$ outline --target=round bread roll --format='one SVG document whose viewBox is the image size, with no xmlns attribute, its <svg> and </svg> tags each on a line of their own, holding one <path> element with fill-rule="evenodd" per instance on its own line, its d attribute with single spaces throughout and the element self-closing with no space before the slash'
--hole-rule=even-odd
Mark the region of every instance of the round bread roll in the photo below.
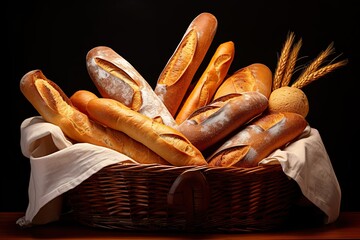
<svg viewBox="0 0 360 240">
<path fill-rule="evenodd" d="M 269 112 L 290 112 L 297 113 L 305 117 L 306 117 L 309 111 L 309 104 L 308 99 L 305 93 L 299 88 L 287 86 L 285 86 L 274 90 L 270 95 L 269 99 L 268 108 Z"/>
</svg>

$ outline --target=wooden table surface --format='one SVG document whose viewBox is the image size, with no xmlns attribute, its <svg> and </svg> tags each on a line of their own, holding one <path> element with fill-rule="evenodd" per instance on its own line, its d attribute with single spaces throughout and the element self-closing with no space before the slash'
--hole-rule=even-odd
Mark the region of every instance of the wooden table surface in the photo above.
<svg viewBox="0 0 360 240">
<path fill-rule="evenodd" d="M 220 239 L 224 240 L 231 239 L 255 239 L 259 240 L 268 239 L 360 239 L 360 212 L 342 212 L 336 222 L 325 226 L 309 227 L 299 226 L 294 228 L 268 232 L 258 233 L 248 233 L 196 234 L 152 233 L 140 233 L 101 229 L 84 226 L 70 220 L 63 220 L 53 223 L 45 225 L 28 228 L 21 228 L 16 224 L 16 220 L 24 215 L 24 213 L 18 212 L 0 212 L 0 240 L 21 239 L 25 240 L 30 239 L 66 239 L 71 240 L 80 239 L 84 240 L 97 239 L 105 240 L 108 239 L 127 239 L 131 240 L 142 239 L 155 239 L 159 240 L 170 239 Z"/>
</svg>

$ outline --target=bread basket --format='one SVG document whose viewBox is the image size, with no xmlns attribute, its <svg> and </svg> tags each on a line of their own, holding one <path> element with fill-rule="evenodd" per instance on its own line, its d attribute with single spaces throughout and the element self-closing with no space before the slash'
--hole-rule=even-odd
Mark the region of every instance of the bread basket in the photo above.
<svg viewBox="0 0 360 240">
<path fill-rule="evenodd" d="M 189 166 L 178 167 L 156 164 L 114 164 L 100 170 L 68 193 L 68 198 L 74 219 L 84 225 L 93 227 L 133 231 L 176 231 L 199 232 L 241 232 L 266 231 L 282 227 L 288 219 L 291 208 L 300 195 L 300 190 L 295 181 L 287 177 L 282 170 L 280 165 L 271 165 L 248 168 L 196 167 Z"/>
</svg>

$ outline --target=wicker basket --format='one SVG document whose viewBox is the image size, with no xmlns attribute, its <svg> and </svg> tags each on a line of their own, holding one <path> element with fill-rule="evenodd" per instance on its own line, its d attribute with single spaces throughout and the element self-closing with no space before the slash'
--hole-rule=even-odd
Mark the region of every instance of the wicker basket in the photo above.
<svg viewBox="0 0 360 240">
<path fill-rule="evenodd" d="M 295 201 L 299 197 L 300 191 L 296 182 L 288 178 L 283 172 L 280 165 L 262 166 L 251 168 L 186 167 L 177 167 L 154 164 L 116 164 L 104 168 L 69 192 L 69 203 L 72 208 L 74 218 L 80 223 L 94 227 L 135 231 L 162 231 L 217 232 L 263 231 L 275 229 L 283 225 L 288 220 L 289 210 Z"/>
</svg>

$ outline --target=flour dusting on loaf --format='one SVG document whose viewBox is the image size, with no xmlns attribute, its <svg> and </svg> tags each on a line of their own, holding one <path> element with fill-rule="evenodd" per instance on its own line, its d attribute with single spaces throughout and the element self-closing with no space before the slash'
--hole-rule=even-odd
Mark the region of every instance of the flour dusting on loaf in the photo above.
<svg viewBox="0 0 360 240">
<path fill-rule="evenodd" d="M 229 94 L 221 97 L 217 99 L 205 106 L 197 110 L 178 126 L 178 128 L 195 146 L 201 150 L 205 150 L 222 140 L 244 124 L 262 113 L 268 107 L 268 99 L 261 93 L 255 91 L 253 92 L 249 92 Z"/>
<path fill-rule="evenodd" d="M 256 167 L 260 161 L 275 150 L 284 146 L 292 141 L 302 133 L 307 125 L 307 122 L 303 116 L 299 114 L 290 112 L 283 112 L 281 113 L 267 113 L 258 117 L 246 125 L 230 138 L 223 143 L 207 160 L 210 166 L 235 167 Z"/>
</svg>

